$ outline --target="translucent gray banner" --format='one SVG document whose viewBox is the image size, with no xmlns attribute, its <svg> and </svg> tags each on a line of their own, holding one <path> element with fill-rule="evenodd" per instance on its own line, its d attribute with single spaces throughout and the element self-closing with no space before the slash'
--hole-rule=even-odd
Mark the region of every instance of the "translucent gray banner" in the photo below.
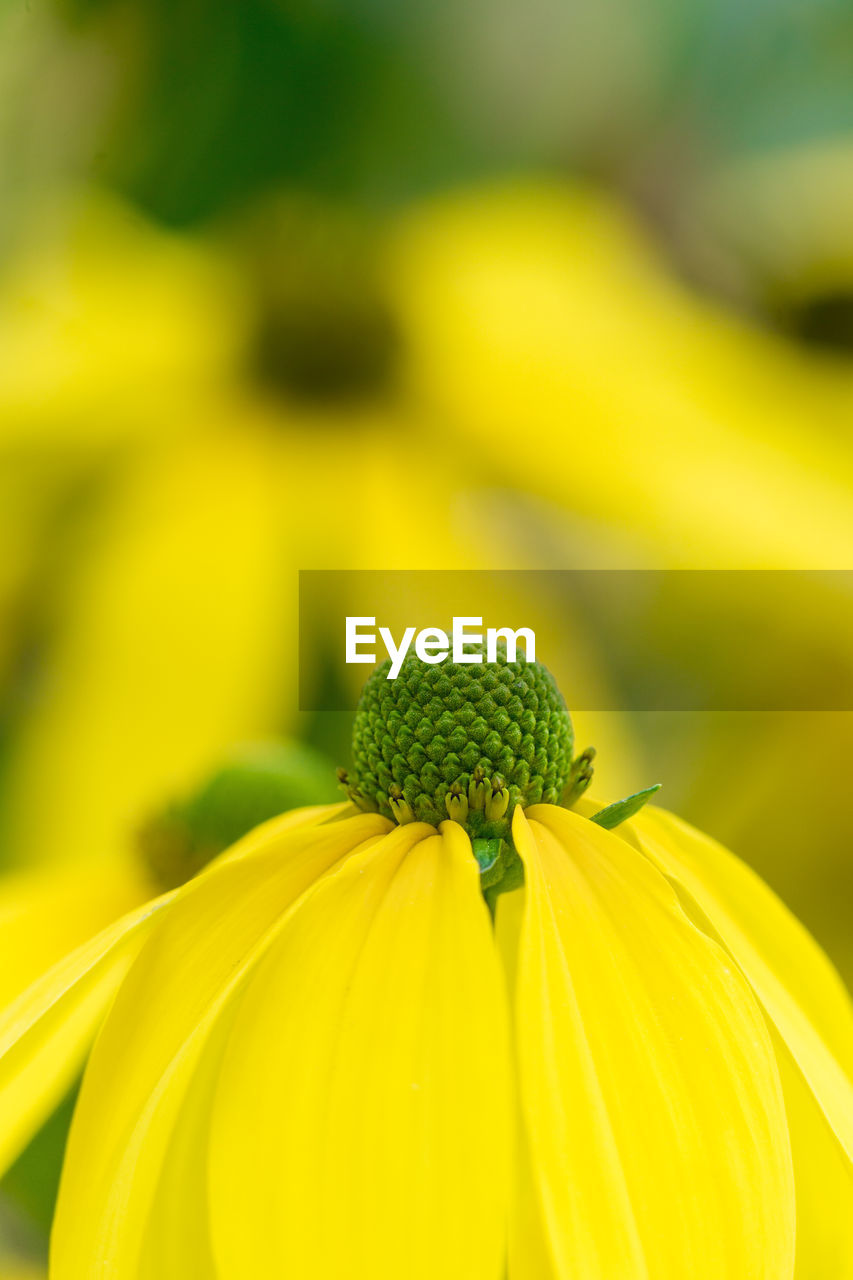
<svg viewBox="0 0 853 1280">
<path fill-rule="evenodd" d="M 383 660 L 389 651 L 379 631 L 383 627 L 394 651 L 407 636 L 414 650 L 419 631 L 452 630 L 453 618 L 482 619 L 482 625 L 467 624 L 468 630 L 527 629 L 535 634 L 536 657 L 555 673 L 570 707 L 576 710 L 672 711 L 853 710 L 853 571 L 635 571 L 589 570 L 475 571 L 304 571 L 300 573 L 299 698 L 302 711 L 351 710 L 373 663 L 347 662 L 347 618 L 364 620 L 349 627 L 359 635 L 357 654 Z M 435 634 L 421 638 L 422 649 L 436 659 L 443 647 Z"/>
</svg>

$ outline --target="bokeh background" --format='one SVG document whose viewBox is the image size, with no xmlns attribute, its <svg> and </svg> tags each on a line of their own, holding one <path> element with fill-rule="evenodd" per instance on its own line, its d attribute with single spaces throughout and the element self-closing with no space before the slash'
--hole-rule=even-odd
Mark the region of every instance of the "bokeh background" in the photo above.
<svg viewBox="0 0 853 1280">
<path fill-rule="evenodd" d="M 297 711 L 297 576 L 299 568 L 853 569 L 853 6 L 846 0 L 474 0 L 470 3 L 370 0 L 1 0 L 0 28 L 0 912 L 5 954 L 34 969 L 152 888 L 143 834 L 204 787 L 233 816 L 222 768 L 247 759 L 275 781 L 275 803 L 335 798 L 334 765 L 347 763 L 346 717 Z M 660 780 L 665 803 L 725 841 L 771 882 L 853 980 L 850 712 L 789 712 L 605 712 L 581 716 L 577 737 L 599 747 L 596 789 L 606 800 Z M 0 1276 L 39 1276 L 69 1104 L 65 1104 L 0 1187 Z M 608 643 L 567 600 L 538 593 L 529 602 L 543 657 L 560 677 L 581 666 L 608 693 L 619 679 Z M 778 604 L 777 651 L 810 631 L 850 665 L 833 589 L 805 618 Z M 756 604 L 733 575 L 718 607 L 751 628 Z M 650 600 L 634 642 L 648 652 L 670 619 Z M 723 677 L 711 636 L 700 669 L 709 690 Z M 312 680 L 335 679 L 322 634 Z"/>
</svg>

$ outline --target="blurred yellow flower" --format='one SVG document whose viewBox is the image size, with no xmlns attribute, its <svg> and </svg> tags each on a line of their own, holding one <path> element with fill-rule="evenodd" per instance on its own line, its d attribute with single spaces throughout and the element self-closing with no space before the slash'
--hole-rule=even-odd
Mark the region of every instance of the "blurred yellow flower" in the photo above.
<svg viewBox="0 0 853 1280">
<path fill-rule="evenodd" d="M 314 385 L 316 353 L 299 327 L 303 313 L 290 314 L 292 277 L 313 279 L 302 241 L 287 242 L 284 264 L 261 272 L 262 298 L 245 279 L 238 290 L 233 255 L 146 229 L 136 216 L 95 200 L 68 215 L 75 234 L 64 259 L 69 278 L 70 335 L 41 314 L 59 306 L 46 284 L 29 343 L 41 354 L 64 351 L 47 420 L 71 435 L 94 415 L 104 430 L 125 431 L 125 446 L 116 454 L 114 438 L 103 484 L 83 514 L 79 560 L 67 570 L 39 685 L 10 745 L 3 819 L 6 845 L 16 863 L 99 861 L 128 849 L 132 832 L 165 797 L 188 788 L 236 741 L 299 729 L 295 686 L 298 568 L 435 569 L 535 565 L 535 558 L 513 555 L 499 524 L 470 514 L 469 499 L 486 467 L 478 444 L 421 447 L 431 434 L 396 389 L 340 391 L 325 399 Z M 305 311 L 308 336 L 320 343 L 339 318 L 334 297 L 330 322 L 321 296 Z M 544 640 L 570 621 L 543 601 L 530 601 Z M 418 450 L 420 518 L 414 521 L 403 445 Z M 275 388 L 254 369 L 261 337 L 267 363 L 278 353 Z M 337 338 L 348 379 L 359 381 L 345 329 Z M 580 634 L 570 661 L 594 669 Z M 598 735 L 616 745 L 620 731 L 611 718 Z M 41 804 L 45 778 L 51 778 L 51 804 Z M 514 459 L 508 458 L 501 474 L 511 483 Z M 50 281 L 60 268 L 50 263 L 40 270 Z M 34 378 L 33 360 L 18 362 Z M 161 330 L 161 313 L 175 329 Z M 309 287 L 296 291 L 300 307 Z"/>
<path fill-rule="evenodd" d="M 608 199 L 582 187 L 543 182 L 471 191 L 426 205 L 400 222 L 372 277 L 360 264 L 355 276 L 388 304 L 397 345 L 390 381 L 375 396 L 347 393 L 346 377 L 359 383 L 360 324 L 381 337 L 371 306 L 352 294 L 337 221 L 285 201 L 247 240 L 257 262 L 247 273 L 244 246 L 165 234 L 102 195 L 71 200 L 53 238 L 40 231 L 7 280 L 0 311 L 16 352 L 3 415 L 9 492 L 0 574 L 6 670 L 14 677 L 20 616 L 35 595 L 49 616 L 40 677 L 9 733 L 2 819 L 7 858 L 22 864 L 127 857 L 133 831 L 166 797 L 191 786 L 235 741 L 299 728 L 292 683 L 296 568 L 423 568 L 519 566 L 824 567 L 849 561 L 851 465 L 842 430 L 851 402 L 851 378 L 699 301 L 671 279 L 625 214 Z M 730 729 L 711 727 L 707 767 L 696 767 L 690 795 L 714 819 L 761 841 L 762 812 L 730 824 L 718 780 Z M 583 733 L 610 748 L 608 790 L 631 789 L 639 780 L 615 717 L 598 716 Z M 75 449 L 101 470 L 70 531 L 53 517 Z M 561 676 L 580 663 L 591 673 L 597 662 L 576 623 Z M 830 770 L 842 767 L 836 730 L 828 726 L 814 747 Z M 420 519 L 413 522 L 402 460 L 416 451 Z M 46 551 L 58 537 L 70 550 L 52 579 L 44 574 Z M 565 628 L 565 613 L 537 600 L 541 628 Z M 338 392 L 325 400 L 316 390 L 334 373 Z M 788 721 L 773 732 L 780 741 L 801 731 Z M 368 342 L 369 368 L 383 370 Z"/>
</svg>

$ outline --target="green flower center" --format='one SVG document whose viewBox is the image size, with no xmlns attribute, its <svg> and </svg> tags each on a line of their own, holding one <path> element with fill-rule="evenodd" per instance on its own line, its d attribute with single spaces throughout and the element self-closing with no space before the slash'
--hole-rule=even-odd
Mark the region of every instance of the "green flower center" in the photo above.
<svg viewBox="0 0 853 1280">
<path fill-rule="evenodd" d="M 573 729 L 567 707 L 550 673 L 541 664 L 521 658 L 510 663 L 501 651 L 496 662 L 426 664 L 412 654 L 407 656 L 396 680 L 386 679 L 390 664 L 386 660 L 367 680 L 356 712 L 352 744 L 354 769 L 347 781 L 350 796 L 363 807 L 376 809 L 399 822 L 418 820 L 436 825 L 449 817 L 461 822 L 472 836 L 507 836 L 515 806 L 559 802 L 572 769 Z"/>
<path fill-rule="evenodd" d="M 522 865 L 512 843 L 511 826 L 514 809 L 538 803 L 571 804 L 591 782 L 594 751 L 590 749 L 572 761 L 574 738 L 570 714 L 552 676 L 542 664 L 521 657 L 511 663 L 499 649 L 496 662 L 426 664 L 413 654 L 406 656 L 396 680 L 389 680 L 390 660 L 382 664 L 367 678 L 356 713 L 352 738 L 353 772 L 339 771 L 339 778 L 350 799 L 361 809 L 380 812 L 399 823 L 421 821 L 436 825 L 450 817 L 468 831 L 481 874 L 481 885 L 491 906 L 496 895 L 522 883 Z"/>
</svg>

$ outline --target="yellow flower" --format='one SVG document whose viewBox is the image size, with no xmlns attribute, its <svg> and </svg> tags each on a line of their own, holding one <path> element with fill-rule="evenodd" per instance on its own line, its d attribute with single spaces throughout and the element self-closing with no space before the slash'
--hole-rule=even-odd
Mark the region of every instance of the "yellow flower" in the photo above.
<svg viewBox="0 0 853 1280">
<path fill-rule="evenodd" d="M 354 723 L 352 792 L 364 813 L 346 804 L 285 814 L 253 832 L 188 884 L 135 911 L 58 962 L 7 1007 L 0 1019 L 0 1150 L 7 1161 L 50 1105 L 68 1062 L 90 1054 L 69 1141 L 52 1241 L 52 1277 L 177 1277 L 411 1280 L 576 1280 L 721 1279 L 850 1276 L 853 1260 L 849 1204 L 853 1150 L 853 1012 L 820 950 L 766 888 L 732 856 L 672 815 L 623 802 L 602 813 L 584 795 L 589 757 L 574 760 L 570 720 L 547 671 L 527 662 L 425 668 L 413 658 L 390 689 L 381 667 L 368 683 Z M 523 866 L 524 888 L 498 896 L 494 931 L 487 906 Z M 425 823 L 442 802 L 456 819 Z"/>
<path fill-rule="evenodd" d="M 15 378 L 0 391 L 6 433 L 52 442 L 52 449 L 106 455 L 105 484 L 88 506 L 62 591 L 46 603 L 57 611 L 36 690 L 8 745 L 3 797 L 4 844 L 16 865 L 103 863 L 122 856 L 137 825 L 169 795 L 193 785 L 237 741 L 301 729 L 291 673 L 297 654 L 297 570 L 315 568 L 364 570 L 535 567 L 535 557 L 515 554 L 500 542 L 501 520 L 470 514 L 470 496 L 486 470 L 482 447 L 457 441 L 424 448 L 432 433 L 395 386 L 335 388 L 325 399 L 315 382 L 334 376 L 334 356 L 316 348 L 332 333 L 347 377 L 356 378 L 363 314 L 339 279 L 350 259 L 330 270 L 326 259 L 345 231 L 322 210 L 301 211 L 286 201 L 251 244 L 263 258 L 255 283 L 222 248 L 157 231 L 121 205 L 93 195 L 70 201 L 61 219 L 69 234 L 27 254 L 0 301 L 0 334 L 16 335 Z M 547 600 L 525 604 L 542 643 L 570 624 Z M 420 520 L 411 520 L 411 489 L 401 481 L 401 448 L 418 453 Z M 571 662 L 595 669 L 587 646 L 578 641 Z M 51 805 L 40 803 L 46 777 L 51 778 Z M 510 484 L 513 460 L 507 456 L 499 473 Z M 358 509 L 353 513 L 353 477 L 358 476 Z M 5 590 L 0 554 L 0 609 Z"/>
</svg>

